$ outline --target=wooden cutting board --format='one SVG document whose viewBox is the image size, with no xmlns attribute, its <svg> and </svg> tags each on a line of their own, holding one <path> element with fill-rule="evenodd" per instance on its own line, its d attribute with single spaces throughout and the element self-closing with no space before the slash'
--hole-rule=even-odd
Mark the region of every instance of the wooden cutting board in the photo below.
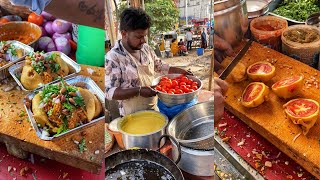
<svg viewBox="0 0 320 180">
<path fill-rule="evenodd" d="M 226 108 L 269 141 L 311 173 L 318 178 L 320 178 L 320 120 L 317 121 L 316 125 L 312 128 L 307 136 L 301 135 L 294 143 L 293 138 L 302 131 L 298 125 L 294 125 L 291 120 L 287 119 L 282 107 L 287 101 L 279 98 L 270 90 L 270 100 L 255 108 L 246 108 L 242 106 L 239 100 L 245 88 L 252 80 L 246 80 L 239 83 L 230 83 L 228 91 L 226 94 Z M 320 81 L 320 72 L 298 61 L 273 50 L 264 47 L 257 43 L 253 43 L 248 51 L 241 61 L 246 67 L 258 61 L 277 61 L 273 64 L 276 68 L 276 76 L 271 81 L 265 84 L 271 88 L 272 84 L 281 79 L 289 76 L 303 74 L 306 80 L 313 76 Z M 314 99 L 320 103 L 320 90 L 313 86 L 307 89 L 307 85 L 304 85 L 301 97 Z"/>
<path fill-rule="evenodd" d="M 78 168 L 86 170 L 93 173 L 99 173 L 101 170 L 104 157 L 104 121 L 100 121 L 93 126 L 87 128 L 70 135 L 67 135 L 56 140 L 48 141 L 41 140 L 36 134 L 31 125 L 26 114 L 20 112 L 25 112 L 25 108 L 23 106 L 23 99 L 27 93 L 23 91 L 15 90 L 4 92 L 0 84 L 0 142 L 4 142 L 7 146 L 8 152 L 21 158 L 25 158 L 28 153 L 32 153 Z M 82 65 L 80 74 L 91 77 L 103 91 L 104 88 L 104 68 L 91 67 Z M 81 153 L 78 146 L 75 142 L 76 141 L 80 142 L 84 137 L 87 150 Z M 89 67 L 95 72 L 90 75 L 87 70 Z"/>
</svg>

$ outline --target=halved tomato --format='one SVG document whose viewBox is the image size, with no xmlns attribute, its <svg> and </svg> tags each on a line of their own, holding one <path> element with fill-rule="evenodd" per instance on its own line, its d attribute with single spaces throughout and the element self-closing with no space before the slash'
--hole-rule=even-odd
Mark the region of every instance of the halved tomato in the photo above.
<svg viewBox="0 0 320 180">
<path fill-rule="evenodd" d="M 290 101 L 283 105 L 284 108 L 288 118 L 293 121 L 294 124 L 298 124 L 302 126 L 303 132 L 306 135 L 309 131 L 311 127 L 313 127 L 319 116 L 319 104 L 317 101 L 310 99 L 298 98 L 300 99 L 294 99 Z"/>
<path fill-rule="evenodd" d="M 302 88 L 303 84 L 303 76 L 290 76 L 292 77 L 285 78 L 279 81 L 272 85 L 272 89 L 275 94 L 279 97 L 285 98 L 285 99 L 294 97 L 295 96 L 299 94 Z"/>
<path fill-rule="evenodd" d="M 255 81 L 261 81 L 265 82 L 271 80 L 275 75 L 275 67 L 271 64 L 267 62 L 258 62 L 249 66 L 247 70 L 248 77 Z"/>
<path fill-rule="evenodd" d="M 267 87 L 264 83 L 260 82 L 253 82 L 249 84 L 244 91 L 242 97 L 242 105 L 246 107 L 256 107 L 258 106 L 269 99 L 269 87 Z"/>
</svg>

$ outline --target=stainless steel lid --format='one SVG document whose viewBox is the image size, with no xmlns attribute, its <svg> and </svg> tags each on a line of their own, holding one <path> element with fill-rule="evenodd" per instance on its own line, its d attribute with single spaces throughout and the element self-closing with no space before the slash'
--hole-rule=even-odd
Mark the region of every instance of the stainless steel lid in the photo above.
<svg viewBox="0 0 320 180">
<path fill-rule="evenodd" d="M 271 0 L 247 0 L 247 1 L 246 5 L 247 3 L 248 18 L 253 18 L 261 16 L 265 14 L 269 11 L 269 5 L 271 2 Z"/>
</svg>

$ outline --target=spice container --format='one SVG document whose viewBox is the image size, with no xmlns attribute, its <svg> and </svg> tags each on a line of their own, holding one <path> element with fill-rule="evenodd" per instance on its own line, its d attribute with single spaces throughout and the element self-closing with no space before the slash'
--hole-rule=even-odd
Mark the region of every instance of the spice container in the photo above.
<svg viewBox="0 0 320 180">
<path fill-rule="evenodd" d="M 116 119 L 115 119 L 109 123 L 108 128 L 108 132 L 114 136 L 118 145 L 121 149 L 124 149 L 124 146 L 122 138 L 122 134 L 118 129 L 118 122 L 123 118 L 118 118 Z"/>
<path fill-rule="evenodd" d="M 320 43 L 320 30 L 313 26 L 307 25 L 293 25 L 295 26 L 291 26 L 284 31 L 281 37 L 282 41 L 282 49 L 284 53 L 285 54 L 294 58 L 298 60 L 315 68 L 317 67 L 319 59 Z"/>
<path fill-rule="evenodd" d="M 269 16 L 262 16 L 264 17 L 259 17 L 252 20 L 250 24 L 250 28 L 252 35 L 255 40 L 261 44 L 268 46 L 268 47 L 278 51 L 281 51 L 281 35 L 284 29 L 288 28 L 288 24 L 286 20 L 277 17 Z"/>
</svg>

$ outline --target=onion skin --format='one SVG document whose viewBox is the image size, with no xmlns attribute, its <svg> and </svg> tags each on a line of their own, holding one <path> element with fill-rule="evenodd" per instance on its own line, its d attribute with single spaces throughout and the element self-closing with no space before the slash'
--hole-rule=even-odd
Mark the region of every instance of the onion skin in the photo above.
<svg viewBox="0 0 320 180">
<path fill-rule="evenodd" d="M 50 21 L 54 21 L 56 18 L 51 14 L 44 11 L 42 11 L 41 16 L 43 16 L 44 19 Z"/>
<path fill-rule="evenodd" d="M 71 23 L 67 21 L 60 19 L 55 19 L 57 20 L 53 21 L 52 26 L 52 30 L 53 28 L 54 32 L 62 34 L 67 32 L 70 28 L 71 27 Z"/>
<path fill-rule="evenodd" d="M 67 39 L 67 40 L 71 40 L 71 34 L 68 32 L 67 32 L 63 34 L 58 33 L 54 33 L 52 37 L 53 41 L 54 40 L 59 37 L 63 37 Z"/>
<path fill-rule="evenodd" d="M 45 23 L 44 24 L 43 26 L 46 31 L 48 35 L 52 36 L 55 32 L 52 28 L 52 26 L 53 22 L 49 21 Z"/>
<path fill-rule="evenodd" d="M 66 38 L 62 37 L 58 37 L 60 38 L 56 38 L 55 41 L 54 41 L 58 51 L 59 51 L 67 55 L 69 55 L 71 51 L 71 47 L 69 42 Z"/>
</svg>

